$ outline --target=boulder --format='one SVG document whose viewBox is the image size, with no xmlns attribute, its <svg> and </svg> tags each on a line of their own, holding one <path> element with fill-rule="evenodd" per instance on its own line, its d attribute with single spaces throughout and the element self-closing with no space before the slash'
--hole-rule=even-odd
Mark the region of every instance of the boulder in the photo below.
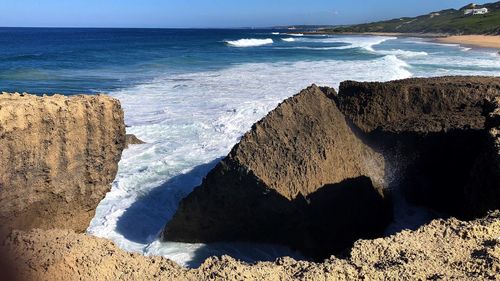
<svg viewBox="0 0 500 281">
<path fill-rule="evenodd" d="M 337 107 L 334 100 L 334 91 L 324 91 L 314 85 L 283 102 L 247 132 L 224 160 L 217 165 L 191 194 L 181 202 L 177 212 L 163 231 L 163 240 L 186 242 L 249 241 L 284 243 L 316 258 L 324 258 L 334 251 L 345 248 L 361 237 L 369 238 L 380 234 L 390 219 L 390 209 L 383 197 L 384 175 L 384 158 L 365 145 Z M 337 220 L 345 222 L 335 225 L 328 222 Z M 318 236 L 317 229 L 322 229 L 322 233 Z M 327 202 L 322 197 L 332 199 Z"/>
<path fill-rule="evenodd" d="M 123 112 L 118 100 L 103 95 L 91 96 L 37 96 L 25 94 L 0 94 L 0 218 L 4 232 L 14 229 L 25 229 L 38 228 L 47 229 L 59 227 L 84 232 L 95 213 L 95 208 L 109 190 L 117 172 L 118 162 L 125 144 L 125 129 Z"/>
<path fill-rule="evenodd" d="M 141 144 L 145 144 L 145 142 L 136 137 L 134 134 L 126 134 L 125 139 L 126 137 L 126 147 L 124 148 L 128 148 L 130 146 L 128 145 Z"/>
</svg>

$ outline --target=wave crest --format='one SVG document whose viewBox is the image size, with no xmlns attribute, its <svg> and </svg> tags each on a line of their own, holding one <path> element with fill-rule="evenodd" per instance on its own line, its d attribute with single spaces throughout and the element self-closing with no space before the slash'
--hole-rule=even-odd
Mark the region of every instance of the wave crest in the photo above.
<svg viewBox="0 0 500 281">
<path fill-rule="evenodd" d="M 252 39 L 243 39 L 231 41 L 230 40 L 224 41 L 229 45 L 235 47 L 249 47 L 260 46 L 269 44 L 273 44 L 274 42 L 271 38 L 263 39 L 256 39 L 250 38 Z"/>
<path fill-rule="evenodd" d="M 289 42 L 293 42 L 296 40 L 293 38 L 282 38 L 282 41 Z"/>
</svg>

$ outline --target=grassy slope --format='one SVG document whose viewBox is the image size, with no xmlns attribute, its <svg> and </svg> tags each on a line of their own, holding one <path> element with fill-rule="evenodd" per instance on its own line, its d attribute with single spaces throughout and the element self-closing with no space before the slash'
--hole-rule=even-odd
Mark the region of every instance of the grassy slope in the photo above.
<svg viewBox="0 0 500 281">
<path fill-rule="evenodd" d="M 410 18 L 409 17 L 378 22 L 349 26 L 336 27 L 327 29 L 326 30 L 334 32 L 389 32 L 412 33 L 436 33 L 459 34 L 489 34 L 500 35 L 500 2 L 482 5 L 481 7 L 486 7 L 491 11 L 485 15 L 464 16 L 462 9 L 458 10 L 452 9 L 440 11 L 438 16 L 431 16 L 431 14 Z"/>
</svg>

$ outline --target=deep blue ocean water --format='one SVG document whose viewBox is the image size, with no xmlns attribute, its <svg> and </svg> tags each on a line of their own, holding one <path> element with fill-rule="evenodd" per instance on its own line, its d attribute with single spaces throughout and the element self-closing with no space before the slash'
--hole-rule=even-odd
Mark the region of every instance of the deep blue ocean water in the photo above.
<svg viewBox="0 0 500 281">
<path fill-rule="evenodd" d="M 252 125 L 284 99 L 313 83 L 335 87 L 343 80 L 383 81 L 402 78 L 447 75 L 500 75 L 500 58 L 494 49 L 472 49 L 458 45 L 438 44 L 417 38 L 362 36 L 306 36 L 299 34 L 287 34 L 285 30 L 218 29 L 96 29 L 0 28 L 0 91 L 14 92 L 75 94 L 80 93 L 107 93 L 119 99 L 124 109 L 128 132 L 136 135 L 148 144 L 134 146 L 124 151 L 112 189 L 98 207 L 95 216 L 88 229 L 90 234 L 111 239 L 122 249 L 152 255 L 162 255 L 188 266 L 198 265 L 208 255 L 230 254 L 247 261 L 270 260 L 286 255 L 300 257 L 300 254 L 281 246 L 238 243 L 220 243 L 212 245 L 158 242 L 158 233 L 175 212 L 179 200 L 189 193 Z"/>
<path fill-rule="evenodd" d="M 329 37 L 304 37 L 273 34 L 281 30 L 220 29 L 90 29 L 53 28 L 0 28 L 0 88 L 5 91 L 26 91 L 34 93 L 62 93 L 66 94 L 83 93 L 108 92 L 153 79 L 162 75 L 223 69 L 235 64 L 334 60 L 367 61 L 383 57 L 391 52 L 375 52 L 369 49 L 374 42 L 355 44 L 357 48 L 344 48 L 354 41 L 363 41 L 357 36 Z M 406 39 L 386 41 L 374 47 L 375 50 L 402 50 L 408 52 L 428 52 L 430 58 L 445 56 L 451 60 L 433 63 L 431 59 L 417 59 L 418 55 L 410 53 L 405 54 L 413 75 L 422 76 L 427 72 L 439 74 L 458 73 L 499 73 L 498 57 L 484 55 L 474 51 L 464 52 L 463 48 L 434 44 L 414 44 L 418 40 Z M 274 43 L 255 47 L 230 47 L 226 41 L 234 41 L 245 38 L 264 39 L 272 39 Z M 474 63 L 482 58 L 491 62 Z M 294 38 L 294 42 L 283 41 L 284 38 Z M 396 55 L 405 57 L 404 53 L 392 52 Z M 472 58 L 469 64 L 466 63 L 468 57 Z"/>
</svg>

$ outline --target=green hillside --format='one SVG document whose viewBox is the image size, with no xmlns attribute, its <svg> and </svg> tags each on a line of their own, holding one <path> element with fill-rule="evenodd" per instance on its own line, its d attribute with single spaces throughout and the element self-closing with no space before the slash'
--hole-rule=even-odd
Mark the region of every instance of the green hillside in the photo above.
<svg viewBox="0 0 500 281">
<path fill-rule="evenodd" d="M 458 35 L 463 34 L 481 34 L 500 35 L 500 1 L 498 2 L 481 5 L 477 5 L 476 8 L 488 8 L 489 12 L 484 15 L 464 15 L 464 11 L 469 5 L 458 10 L 454 9 L 450 9 L 432 13 L 416 17 L 407 17 L 371 23 L 347 26 L 342 26 L 322 29 L 323 31 L 334 32 L 386 32 L 409 33 L 441 33 Z"/>
</svg>

